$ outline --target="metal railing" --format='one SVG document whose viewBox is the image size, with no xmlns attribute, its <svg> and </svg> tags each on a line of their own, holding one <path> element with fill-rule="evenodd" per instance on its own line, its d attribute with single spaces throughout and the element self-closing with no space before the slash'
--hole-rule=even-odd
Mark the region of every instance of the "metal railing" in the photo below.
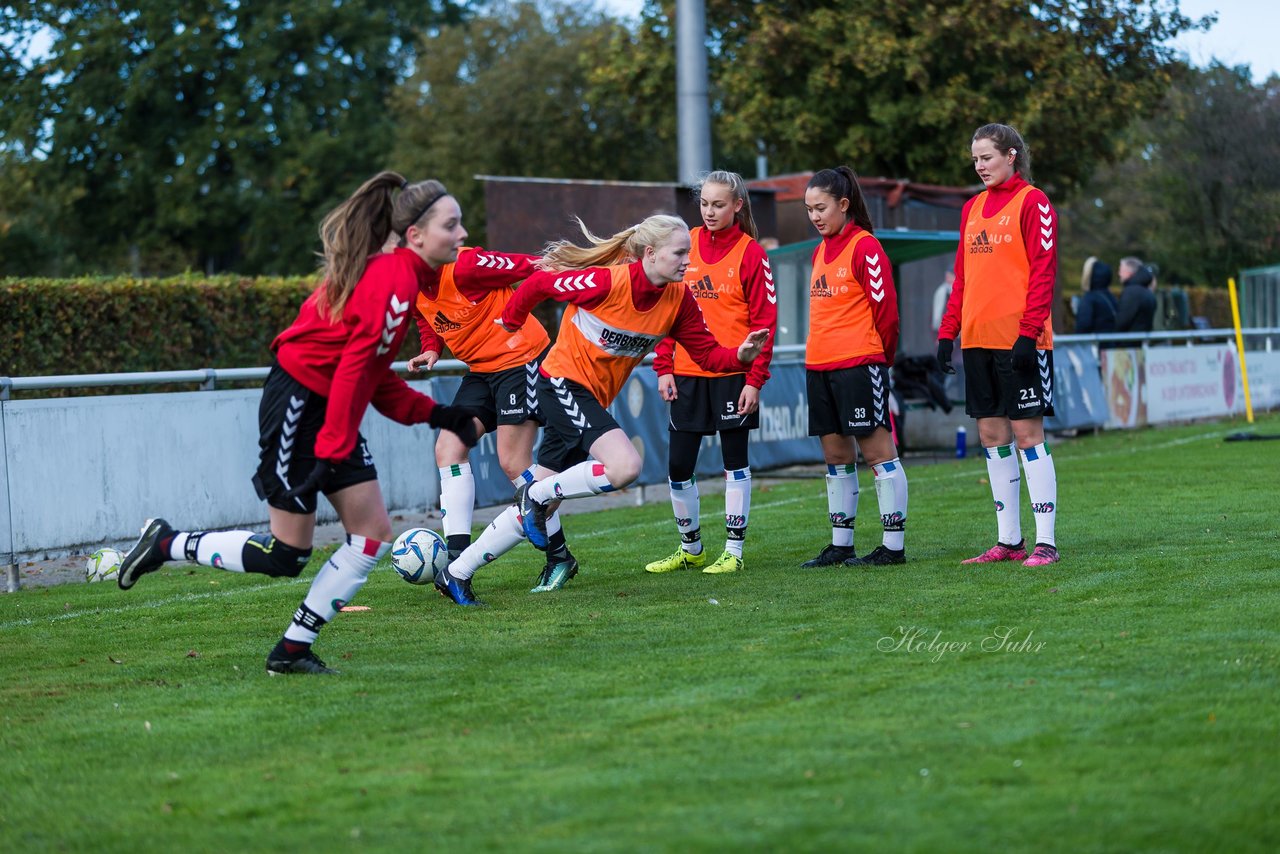
<svg viewBox="0 0 1280 854">
<path fill-rule="evenodd" d="M 261 382 L 268 376 L 269 367 L 209 369 L 158 372 L 142 372 L 9 378 L 0 376 L 0 400 L 10 401 L 10 391 L 118 386 L 158 386 L 164 384 L 191 384 L 202 390 L 211 390 L 228 383 Z M 1144 348 L 1154 345 L 1222 341 L 1234 341 L 1234 331 L 1230 329 L 1151 332 L 1144 334 L 1120 333 L 1057 336 L 1056 342 L 1098 347 L 1113 342 L 1129 343 L 1138 340 Z M 1249 351 L 1271 353 L 1280 334 L 1280 327 L 1244 329 Z M 0 408 L 0 452 L 7 454 L 13 451 L 14 434 L 9 416 L 19 408 L 26 406 L 26 401 L 12 401 Z M 776 363 L 791 365 L 793 374 L 806 349 L 802 343 L 775 347 Z M 416 380 L 466 371 L 464 363 L 454 360 L 438 362 L 433 371 L 410 374 Z M 5 483 L 0 485 L 0 512 L 8 512 L 10 507 L 7 475 L 13 473 L 5 466 Z M 792 403 L 798 397 L 803 403 L 804 392 L 803 371 L 799 371 L 800 379 L 788 395 Z M 7 566 L 11 590 L 16 586 L 16 566 Z M 391 367 L 402 373 L 408 373 L 408 362 L 397 362 Z M 25 454 L 41 454 L 40 446 L 27 443 Z M 29 459 L 19 454 L 12 459 L 0 459 L 0 463 Z M 91 468 L 95 457 L 86 459 L 85 465 Z M 0 536 L 0 552 L 7 548 Z M 24 412 L 41 411 L 38 405 L 35 411 L 28 407 Z M 10 543 L 9 552 L 17 553 Z M 70 542 L 52 544 L 60 547 Z M 652 383 L 643 383 L 652 390 Z"/>
<path fill-rule="evenodd" d="M 1235 332 L 1233 328 L 1221 328 L 1204 330 L 1167 330 L 1137 333 L 1129 332 L 1055 335 L 1053 340 L 1065 343 L 1126 343 L 1144 348 L 1157 344 L 1179 341 L 1185 341 L 1189 347 L 1196 342 L 1225 339 L 1234 340 Z M 1269 352 L 1273 347 L 1273 338 L 1280 337 L 1280 327 L 1242 328 L 1241 333 L 1247 339 L 1265 338 L 1262 348 Z"/>
<path fill-rule="evenodd" d="M 185 383 L 197 385 L 200 390 L 216 390 L 219 383 L 264 381 L 270 371 L 267 367 L 249 368 L 209 368 L 175 371 L 35 376 L 31 377 L 0 377 L 0 400 L 10 400 L 12 392 L 35 390 Z M 1194 342 L 1234 338 L 1234 330 L 1229 328 L 1204 330 L 1181 330 L 1138 333 L 1068 334 L 1054 336 L 1063 343 L 1127 343 L 1145 348 L 1155 344 L 1184 341 L 1190 346 Z M 464 362 L 456 360 L 440 360 L 431 371 L 409 374 L 407 361 L 394 362 L 391 368 L 399 373 L 423 379 L 431 375 L 463 373 L 468 369 Z M 1248 340 L 1264 339 L 1260 348 L 1270 353 L 1280 337 L 1280 326 L 1242 329 L 1243 336 Z M 805 344 L 788 344 L 774 347 L 774 356 L 789 360 L 803 357 Z M 651 364 L 654 357 L 650 353 L 643 364 Z"/>
<path fill-rule="evenodd" d="M 173 371 L 34 376 L 30 377 L 0 377 L 0 400 L 10 400 L 12 392 L 53 389 L 174 384 L 194 384 L 202 391 L 217 390 L 219 383 L 264 381 L 270 369 L 266 367 L 248 368 L 209 368 Z M 397 372 L 422 380 L 434 375 L 465 373 L 468 369 L 466 364 L 457 360 L 441 360 L 428 372 L 409 373 L 407 361 L 394 362 L 391 367 Z M 775 356 L 790 358 L 804 353 L 804 345 L 781 345 L 774 348 Z M 652 353 L 644 359 L 644 364 L 652 364 L 653 358 Z"/>
</svg>

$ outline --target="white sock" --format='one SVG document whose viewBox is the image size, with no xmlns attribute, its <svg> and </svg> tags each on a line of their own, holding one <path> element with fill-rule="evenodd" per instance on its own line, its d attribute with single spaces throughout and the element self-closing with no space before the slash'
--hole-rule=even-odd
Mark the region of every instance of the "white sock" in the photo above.
<svg viewBox="0 0 1280 854">
<path fill-rule="evenodd" d="M 524 533 L 515 506 L 510 506 L 494 519 L 476 539 L 460 556 L 449 565 L 449 573 L 460 580 L 470 579 L 479 568 L 491 562 L 509 551 L 525 539 Z"/>
<path fill-rule="evenodd" d="M 1036 526 L 1036 544 L 1045 544 L 1056 547 L 1055 534 L 1057 491 L 1056 468 L 1047 442 L 1020 451 Z"/>
<path fill-rule="evenodd" d="M 440 499 L 443 533 L 446 539 L 451 535 L 471 535 L 475 498 L 475 481 L 470 462 L 458 464 L 439 467 L 440 487 L 441 492 Z"/>
<path fill-rule="evenodd" d="M 349 534 L 346 543 L 340 546 L 319 570 L 303 602 L 298 609 L 284 634 L 286 640 L 310 644 L 314 642 L 321 627 L 333 619 L 341 608 L 350 602 L 364 584 L 378 560 L 390 550 L 391 544 Z"/>
<path fill-rule="evenodd" d="M 883 527 L 883 547 L 901 552 L 904 547 L 908 502 L 908 482 L 899 457 L 892 460 L 872 466 L 875 477 L 874 483 Z"/>
<path fill-rule="evenodd" d="M 749 519 L 751 498 L 751 471 L 749 467 L 734 470 L 725 470 L 725 499 L 726 551 L 739 558 L 743 557 L 745 537 Z"/>
<path fill-rule="evenodd" d="M 194 538 L 196 551 L 195 562 L 201 565 L 217 568 L 232 572 L 244 573 L 243 552 L 244 546 L 254 534 L 248 531 L 207 531 L 203 532 L 180 532 L 174 538 L 169 549 L 170 560 L 189 560 L 186 550 L 189 542 Z"/>
<path fill-rule="evenodd" d="M 536 501 L 545 503 L 557 499 L 569 499 L 586 497 L 614 490 L 605 474 L 605 466 L 593 460 L 589 460 L 573 466 L 564 472 L 552 475 L 534 484 L 529 491 L 529 495 Z"/>
<path fill-rule="evenodd" d="M 1017 458 L 1014 454 L 1014 443 L 984 448 L 991 490 L 995 504 L 998 527 L 998 541 L 1006 545 L 1017 545 L 1022 539 L 1020 528 L 1020 475 Z"/>
<path fill-rule="evenodd" d="M 700 535 L 700 495 L 695 476 L 687 481 L 669 481 L 670 499 L 678 530 L 681 536 L 681 548 L 687 553 L 697 555 L 703 551 Z"/>
<path fill-rule="evenodd" d="M 832 544 L 836 546 L 852 547 L 854 542 L 854 529 L 859 493 L 859 488 L 856 473 L 856 463 L 846 465 L 827 465 L 826 485 L 829 511 L 832 528 Z"/>
</svg>

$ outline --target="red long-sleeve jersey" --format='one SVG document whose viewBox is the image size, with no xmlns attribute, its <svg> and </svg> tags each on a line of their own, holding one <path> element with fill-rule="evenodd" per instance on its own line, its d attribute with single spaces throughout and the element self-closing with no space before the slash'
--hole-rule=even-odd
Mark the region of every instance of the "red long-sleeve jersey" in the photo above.
<svg viewBox="0 0 1280 854">
<path fill-rule="evenodd" d="M 1020 230 L 1027 250 L 1030 269 L 1025 311 L 1019 324 L 1019 335 L 1035 338 L 1039 336 L 1051 311 L 1057 267 L 1057 214 L 1042 190 L 1032 188 L 1021 211 Z M 960 331 L 965 284 L 964 263 L 967 245 L 962 233 L 954 264 L 955 279 L 938 334 L 938 339 L 954 339 Z M 995 216 L 1028 183 L 1016 172 L 1009 180 L 989 191 L 982 212 L 984 216 Z M 978 195 L 964 204 L 960 218 L 962 231 L 968 220 L 971 208 Z M 1041 222 L 1040 206 L 1049 208 L 1050 223 L 1046 225 Z"/>
<path fill-rule="evenodd" d="M 470 251 L 463 251 L 453 265 L 454 280 L 459 293 L 473 302 L 480 302 L 490 291 L 510 288 L 534 272 L 534 265 L 540 256 L 517 253 L 496 252 L 477 247 Z M 415 319 L 418 326 L 422 352 L 433 351 L 443 354 L 445 346 L 443 339 L 432 328 L 430 320 L 415 310 Z M 428 267 L 428 275 L 422 280 L 421 291 L 430 301 L 437 299 L 441 271 Z"/>
<path fill-rule="evenodd" d="M 900 319 L 892 265 L 886 252 L 875 236 L 871 234 L 854 249 L 852 261 L 854 278 L 862 284 L 872 316 L 872 321 L 883 345 L 883 365 L 892 366 L 895 360 L 900 332 Z M 824 238 L 814 250 L 812 259 L 817 259 L 819 251 L 826 262 L 834 262 L 863 229 L 851 220 L 834 238 Z M 881 364 L 880 356 L 859 356 L 839 361 L 823 362 L 818 369 L 827 371 L 872 364 Z M 810 329 L 810 334 L 845 334 L 849 330 L 824 330 Z"/>
<path fill-rule="evenodd" d="M 511 329 L 521 327 L 534 306 L 546 299 L 577 304 L 588 311 L 597 307 L 609 293 L 611 276 L 607 267 L 594 267 L 575 272 L 575 279 L 592 279 L 593 284 L 559 288 L 556 283 L 566 275 L 563 271 L 534 272 L 522 283 L 502 314 L 502 322 Z M 681 305 L 669 336 L 686 348 L 694 360 L 707 370 L 723 372 L 745 372 L 750 366 L 738 360 L 736 347 L 742 342 L 735 342 L 732 349 L 722 346 L 710 332 L 691 293 L 685 288 Z M 644 272 L 642 261 L 636 261 L 629 265 L 632 304 L 641 312 L 651 309 L 658 303 L 663 288 L 652 283 Z M 683 283 L 676 282 L 661 287 L 683 287 Z"/>
<path fill-rule="evenodd" d="M 311 392 L 327 397 L 326 420 L 316 439 L 315 454 L 318 459 L 338 461 L 346 458 L 355 447 L 359 426 L 370 403 L 381 413 L 402 424 L 426 423 L 436 404 L 433 399 L 410 388 L 390 367 L 409 328 L 408 317 L 422 278 L 431 268 L 412 250 L 398 248 L 394 252 L 371 256 L 364 273 L 344 306 L 340 320 L 332 323 L 318 308 L 319 289 L 305 300 L 294 323 L 278 335 L 271 345 L 281 366 Z"/>
<path fill-rule="evenodd" d="M 753 240 L 747 246 L 738 275 L 748 306 L 747 330 L 769 329 L 771 334 L 763 346 L 760 354 L 747 372 L 746 384 L 760 389 L 770 377 L 769 368 L 772 356 L 777 322 L 777 296 L 768 255 L 760 244 Z M 702 259 L 709 264 L 719 263 L 731 252 L 743 233 L 740 227 L 735 223 L 715 233 L 706 228 L 698 229 L 699 239 L 698 249 Z M 675 340 L 668 336 L 656 347 L 653 368 L 658 375 L 674 373 Z M 719 342 L 735 346 L 740 342 Z"/>
</svg>

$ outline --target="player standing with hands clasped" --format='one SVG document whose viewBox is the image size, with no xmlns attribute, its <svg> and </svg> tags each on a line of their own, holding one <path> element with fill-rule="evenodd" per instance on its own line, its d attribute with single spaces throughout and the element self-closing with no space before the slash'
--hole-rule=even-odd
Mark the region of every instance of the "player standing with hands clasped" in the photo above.
<svg viewBox="0 0 1280 854">
<path fill-rule="evenodd" d="M 847 165 L 815 172 L 806 189 L 805 204 L 810 220 L 822 238 L 813 255 L 810 295 L 810 318 L 806 354 L 809 435 L 819 435 L 827 469 L 826 483 L 833 542 L 803 566 L 879 566 L 905 563 L 905 527 L 908 503 L 908 484 L 889 426 L 889 367 L 893 364 L 899 336 L 899 315 L 890 259 L 872 232 L 872 225 L 856 174 Z M 859 493 L 855 461 L 859 449 L 872 468 L 883 531 L 882 544 L 862 558 L 856 557 L 853 536 Z"/>
<path fill-rule="evenodd" d="M 324 252 L 324 282 L 303 304 L 296 320 L 272 342 L 275 360 L 265 384 L 260 409 L 260 463 L 253 481 L 259 497 L 269 502 L 270 535 L 241 531 L 177 531 L 161 518 L 148 521 L 138 542 L 123 559 L 117 583 L 125 590 L 169 560 L 185 560 L 230 571 L 297 577 L 311 556 L 318 493 L 325 493 L 346 529 L 346 540 L 319 570 L 305 598 L 265 662 L 268 674 L 334 674 L 311 650 L 319 632 L 360 590 L 377 561 L 391 548 L 392 529 L 371 455 L 358 428 L 370 404 L 391 419 L 406 425 L 424 423 L 453 432 L 464 445 L 475 445 L 476 429 L 472 415 L 464 409 L 442 405 L 410 388 L 390 367 L 409 328 L 408 313 L 430 266 L 453 262 L 466 236 L 458 203 L 437 180 L 409 183 L 395 172 L 381 172 L 325 217 L 320 229 Z M 401 236 L 398 248 L 388 254 L 379 252 L 392 231 Z"/>
<path fill-rule="evenodd" d="M 938 358 L 945 371 L 952 372 L 954 337 L 960 333 L 965 370 L 966 412 L 977 420 L 997 515 L 998 541 L 991 549 L 962 563 L 973 564 L 1021 560 L 1025 566 L 1043 566 L 1059 561 L 1055 537 L 1057 494 L 1056 469 L 1044 434 L 1043 417 L 1053 414 L 1052 387 L 1053 374 L 1051 308 L 1057 269 L 1057 216 L 1045 194 L 1030 183 L 1030 153 L 1024 140 L 1012 126 L 991 123 L 977 129 L 971 143 L 972 162 L 986 189 L 967 202 L 962 212 L 963 234 L 956 256 L 954 287 L 939 331 Z M 1036 545 L 1029 557 L 1021 534 L 1019 456 L 1025 473 L 1036 526 Z"/>
<path fill-rule="evenodd" d="M 759 243 L 745 182 L 737 173 L 718 171 L 707 174 L 697 191 L 704 225 L 691 231 L 691 255 L 683 282 L 695 298 L 711 333 L 720 341 L 740 341 L 750 329 L 769 329 L 771 334 L 748 373 L 709 371 L 696 364 L 685 348 L 668 337 L 658 345 L 653 366 L 662 398 L 670 402 L 668 475 L 671 500 L 681 544 L 673 555 L 650 563 L 644 568 L 651 573 L 700 568 L 705 573 L 725 573 L 743 569 L 743 551 L 750 510 L 751 480 L 748 450 L 749 432 L 759 426 L 759 392 L 768 379 L 777 314 L 777 298 L 768 257 Z M 725 483 L 726 548 L 717 560 L 707 566 L 700 533 L 700 506 L 698 484 L 694 473 L 703 436 L 720 434 Z"/>
</svg>

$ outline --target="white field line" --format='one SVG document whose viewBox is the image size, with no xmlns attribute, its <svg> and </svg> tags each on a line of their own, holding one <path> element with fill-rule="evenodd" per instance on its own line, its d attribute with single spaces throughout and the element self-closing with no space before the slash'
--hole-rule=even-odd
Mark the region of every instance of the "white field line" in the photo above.
<svg viewBox="0 0 1280 854">
<path fill-rule="evenodd" d="M 310 583 L 310 579 L 302 578 L 227 590 L 173 595 L 165 598 L 106 608 L 97 608 L 85 611 L 72 611 L 44 618 L 27 618 L 0 623 L 0 631 L 34 625 L 111 614 L 121 614 L 144 609 L 155 609 L 186 602 L 233 597 L 244 593 L 257 592 L 275 587 Z M 1173 439 L 1131 450 L 1098 452 L 1070 457 L 1072 460 L 1099 459 L 1122 454 L 1136 454 L 1146 450 L 1165 449 L 1222 437 L 1237 430 L 1217 430 L 1196 436 Z M 665 518 L 654 521 L 617 526 L 575 534 L 577 540 L 613 537 L 625 532 L 651 528 L 667 528 L 671 521 Z M 975 477 L 975 471 L 970 469 L 942 474 L 930 475 L 938 469 L 934 465 L 915 470 L 911 477 L 914 483 Z M 754 502 L 754 509 L 782 506 L 811 500 L 809 496 Z M 975 470 L 980 477 L 983 470 Z"/>
<path fill-rule="evenodd" d="M 111 607 L 96 608 L 85 611 L 69 611 L 62 614 L 39 618 L 27 618 L 0 623 L 0 630 L 15 628 L 43 623 L 49 623 L 86 617 L 128 613 L 139 610 L 164 608 L 176 604 L 211 599 L 226 598 L 252 592 L 256 592 L 276 587 L 310 583 L 310 578 L 301 578 L 227 590 L 178 594 L 155 600 L 142 601 L 130 604 Z"/>
</svg>

